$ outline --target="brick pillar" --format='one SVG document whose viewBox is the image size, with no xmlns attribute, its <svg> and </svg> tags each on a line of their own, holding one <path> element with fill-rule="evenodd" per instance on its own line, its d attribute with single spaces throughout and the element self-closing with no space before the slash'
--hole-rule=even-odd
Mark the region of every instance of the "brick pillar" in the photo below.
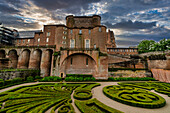
<svg viewBox="0 0 170 113">
<path fill-rule="evenodd" d="M 41 75 L 42 77 L 49 76 L 50 76 L 51 64 L 51 55 L 50 51 L 46 50 L 48 51 L 44 51 L 42 52 L 41 63 L 41 67 L 40 65 L 41 71 Z"/>
<path fill-rule="evenodd" d="M 41 51 L 37 50 L 36 50 L 32 52 L 30 56 L 29 68 L 34 69 L 40 69 L 41 55 Z"/>
</svg>

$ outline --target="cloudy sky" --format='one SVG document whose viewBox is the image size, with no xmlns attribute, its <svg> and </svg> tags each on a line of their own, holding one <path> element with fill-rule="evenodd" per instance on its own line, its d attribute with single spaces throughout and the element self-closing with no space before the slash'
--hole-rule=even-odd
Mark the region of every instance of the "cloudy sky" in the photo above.
<svg viewBox="0 0 170 113">
<path fill-rule="evenodd" d="M 44 24 L 65 24 L 65 18 L 67 15 L 84 16 L 82 15 L 91 16 L 98 13 L 102 18 L 102 24 L 106 25 L 109 29 L 113 30 L 116 38 L 116 42 L 119 48 L 120 47 L 136 46 L 141 40 L 147 39 L 151 39 L 157 41 L 158 41 L 164 38 L 170 38 L 170 0 L 0 0 L 0 22 L 2 22 L 4 26 L 14 28 L 21 32 L 20 33 L 21 37 L 25 37 L 33 35 L 32 31 L 41 30 Z"/>
</svg>

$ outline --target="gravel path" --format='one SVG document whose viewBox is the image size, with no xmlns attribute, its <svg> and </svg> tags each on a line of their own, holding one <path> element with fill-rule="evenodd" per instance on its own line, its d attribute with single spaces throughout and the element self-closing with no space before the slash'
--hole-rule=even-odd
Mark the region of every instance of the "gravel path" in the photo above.
<svg viewBox="0 0 170 113">
<path fill-rule="evenodd" d="M 74 99 L 75 100 L 73 96 L 74 92 L 74 90 L 71 95 L 72 103 L 71 103 L 74 108 L 74 111 L 77 113 L 81 113 L 74 103 Z"/>
<path fill-rule="evenodd" d="M 102 91 L 103 87 L 110 85 L 117 85 L 117 82 L 96 82 L 101 84 L 101 86 L 96 87 L 92 89 L 93 97 L 93 98 L 97 98 L 97 100 L 98 100 L 106 105 L 121 111 L 127 113 L 170 113 L 170 97 L 169 97 L 166 95 L 158 93 L 153 90 L 151 91 L 163 97 L 166 101 L 166 105 L 164 107 L 155 109 L 148 109 L 136 107 L 131 106 L 123 104 L 122 104 L 111 99 L 105 96 Z M 46 83 L 44 82 L 36 82 L 34 83 L 27 83 L 18 85 L 3 89 L 0 90 L 0 93 L 20 86 L 32 85 L 40 83 Z M 73 105 L 76 112 L 76 113 L 80 113 L 80 111 L 76 108 L 74 104 L 72 102 L 72 106 Z M 71 96 L 74 103 L 74 100 L 72 96 L 71 94 Z M 73 81 L 72 83 L 74 83 Z"/>
</svg>

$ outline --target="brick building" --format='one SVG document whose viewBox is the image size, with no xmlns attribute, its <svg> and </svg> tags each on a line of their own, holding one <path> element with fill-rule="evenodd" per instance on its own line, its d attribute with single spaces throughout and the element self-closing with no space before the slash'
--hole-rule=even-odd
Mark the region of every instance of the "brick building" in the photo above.
<svg viewBox="0 0 170 113">
<path fill-rule="evenodd" d="M 19 47 L 27 48 L 18 53 L 14 50 L 15 56 L 19 55 L 18 61 L 14 61 L 18 63 L 13 65 L 18 68 L 36 68 L 41 70 L 42 76 L 59 76 L 64 77 L 68 74 L 91 74 L 98 79 L 103 79 L 108 77 L 108 65 L 109 59 L 107 54 L 123 54 L 128 51 L 126 51 L 119 49 L 116 48 L 115 38 L 113 31 L 107 30 L 106 26 L 101 25 L 101 17 L 97 15 L 89 16 L 75 16 L 71 15 L 66 17 L 66 25 L 44 25 L 43 31 L 39 32 L 35 32 L 34 38 L 18 38 L 16 42 L 16 46 Z M 134 48 L 127 53 L 129 54 L 136 54 L 137 50 Z M 121 50 L 118 52 L 113 52 L 112 49 Z M 33 49 L 27 49 L 32 48 Z"/>
<path fill-rule="evenodd" d="M 35 34 L 34 38 L 29 38 L 17 39 L 17 46 L 43 46 L 56 45 L 56 51 L 59 51 L 61 47 L 64 48 L 100 48 L 101 51 L 106 52 L 107 49 L 105 48 L 110 47 L 116 47 L 114 35 L 112 30 L 111 32 L 110 29 L 107 33 L 106 30 L 106 26 L 100 25 L 101 17 L 97 15 L 91 16 L 72 16 L 72 15 L 66 17 L 66 25 L 44 25 L 44 27 L 43 32 L 35 32 Z"/>
</svg>

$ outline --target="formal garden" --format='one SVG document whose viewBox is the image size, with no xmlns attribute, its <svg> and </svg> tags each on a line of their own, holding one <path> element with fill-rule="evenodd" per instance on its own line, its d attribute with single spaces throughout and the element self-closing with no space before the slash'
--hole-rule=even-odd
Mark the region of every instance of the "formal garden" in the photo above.
<svg viewBox="0 0 170 113">
<path fill-rule="evenodd" d="M 62 83 L 61 78 L 55 77 L 37 78 L 39 77 L 33 78 L 29 77 L 26 81 L 28 82 L 30 81 L 29 85 L 22 85 L 17 87 L 13 86 L 14 88 L 8 87 L 10 90 L 1 91 L 0 96 L 0 113 L 58 113 L 73 113 L 77 112 L 86 113 L 122 113 L 126 111 L 126 110 L 121 111 L 121 109 L 115 105 L 107 104 L 105 98 L 110 99 L 109 101 L 112 103 L 117 102 L 121 105 L 125 105 L 128 107 L 132 106 L 136 108 L 142 108 L 145 110 L 153 109 L 153 110 L 165 108 L 168 106 L 165 98 L 158 94 L 164 94 L 168 100 L 169 99 L 170 93 L 170 84 L 156 81 L 150 81 L 152 80 L 141 82 L 143 81 L 137 82 L 139 81 L 131 82 L 125 79 L 121 79 L 125 82 L 118 81 L 120 82 L 111 81 L 105 82 L 63 82 Z M 96 93 L 98 87 L 101 87 L 101 93 L 103 93 L 103 97 L 99 98 L 94 95 L 100 95 L 99 93 L 97 94 Z M 32 82 L 34 81 L 42 81 L 40 82 Z M 18 79 L 18 84 L 21 83 Z M 59 81 L 57 82 L 50 82 L 52 81 Z M 153 89 L 156 92 L 152 92 Z M 111 84 L 113 85 L 106 85 Z M 24 83 L 27 84 L 29 83 Z"/>
<path fill-rule="evenodd" d="M 91 89 L 100 85 L 99 83 L 42 83 L 38 84 L 29 86 L 23 86 L 9 90 L 9 91 L 1 93 L 0 96 L 0 105 L 1 109 L 0 112 L 3 113 L 3 112 L 12 113 L 16 112 L 17 113 L 43 113 L 47 111 L 49 109 L 51 109 L 50 113 L 54 113 L 57 109 L 58 113 L 73 113 L 75 112 L 73 107 L 71 103 L 72 103 L 71 95 L 73 92 L 73 96 L 76 100 L 75 99 L 75 104 L 80 111 L 82 112 L 86 112 L 95 113 L 93 112 L 102 113 L 110 113 L 114 112 L 117 113 L 121 113 L 121 111 L 119 111 L 106 105 L 105 105 L 96 99 L 95 98 L 91 99 L 92 97 Z M 86 101 L 81 101 L 84 100 Z"/>
</svg>

